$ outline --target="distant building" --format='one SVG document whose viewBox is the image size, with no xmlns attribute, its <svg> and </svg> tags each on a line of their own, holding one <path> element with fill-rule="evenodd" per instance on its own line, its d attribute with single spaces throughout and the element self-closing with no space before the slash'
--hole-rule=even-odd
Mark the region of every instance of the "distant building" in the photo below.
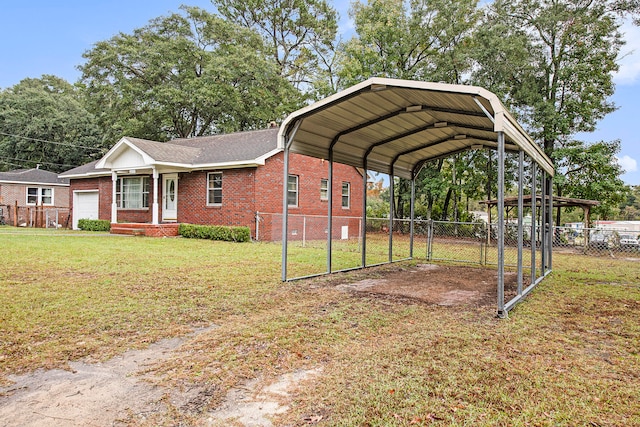
<svg viewBox="0 0 640 427">
<path fill-rule="evenodd" d="M 58 174 L 38 168 L 21 169 L 4 172 L 0 172 L 0 209 L 4 222 L 15 225 L 33 225 L 44 226 L 42 219 L 45 210 L 59 209 L 64 211 L 64 215 L 68 215 L 69 203 L 69 179 L 58 177 Z M 34 214 L 40 212 L 40 217 Z M 61 224 L 63 219 L 58 218 Z"/>
</svg>

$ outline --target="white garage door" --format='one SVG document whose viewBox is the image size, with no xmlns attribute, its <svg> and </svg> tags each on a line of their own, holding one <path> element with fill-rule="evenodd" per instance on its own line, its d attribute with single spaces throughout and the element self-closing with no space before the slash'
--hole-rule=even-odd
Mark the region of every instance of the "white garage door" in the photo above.
<svg viewBox="0 0 640 427">
<path fill-rule="evenodd" d="M 99 191 L 83 191 L 81 192 L 74 192 L 73 209 L 73 229 L 78 229 L 78 219 L 99 219 Z"/>
</svg>

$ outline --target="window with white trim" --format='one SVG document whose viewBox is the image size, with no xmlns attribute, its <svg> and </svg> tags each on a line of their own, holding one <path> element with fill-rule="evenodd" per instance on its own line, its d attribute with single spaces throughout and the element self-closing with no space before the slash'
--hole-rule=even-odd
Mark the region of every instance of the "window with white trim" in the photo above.
<svg viewBox="0 0 640 427">
<path fill-rule="evenodd" d="M 321 179 L 320 188 L 320 200 L 324 201 L 328 200 L 328 179 Z"/>
<path fill-rule="evenodd" d="M 222 172 L 213 172 L 208 174 L 207 185 L 207 205 L 222 205 Z"/>
<path fill-rule="evenodd" d="M 150 181 L 149 177 L 122 177 L 117 179 L 116 184 L 116 203 L 119 209 L 140 209 L 149 207 L 149 203 Z"/>
<path fill-rule="evenodd" d="M 287 183 L 287 200 L 288 206 L 293 207 L 298 207 L 298 176 L 294 175 L 289 175 Z"/>
<path fill-rule="evenodd" d="M 346 182 L 342 182 L 342 208 L 348 209 L 350 206 L 350 183 Z"/>
<path fill-rule="evenodd" d="M 27 205 L 53 205 L 53 188 L 47 187 L 27 187 Z"/>
</svg>

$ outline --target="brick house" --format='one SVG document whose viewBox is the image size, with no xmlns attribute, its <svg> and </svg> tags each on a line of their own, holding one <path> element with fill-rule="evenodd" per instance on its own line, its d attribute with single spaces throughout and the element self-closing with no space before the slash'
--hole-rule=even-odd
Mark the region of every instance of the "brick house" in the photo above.
<svg viewBox="0 0 640 427">
<path fill-rule="evenodd" d="M 65 178 L 59 178 L 58 174 L 35 167 L 31 169 L 22 169 L 5 172 L 0 172 L 0 217 L 6 223 L 18 226 L 44 226 L 51 222 L 64 224 L 68 215 L 69 203 L 69 180 Z"/>
<path fill-rule="evenodd" d="M 70 180 L 70 189 L 73 227 L 77 228 L 78 219 L 83 218 L 111 220 L 113 232 L 124 232 L 128 227 L 147 235 L 173 235 L 179 223 L 211 225 L 250 226 L 252 237 L 261 240 L 278 240 L 282 213 L 284 157 L 282 148 L 278 146 L 278 127 L 261 130 L 175 140 L 166 143 L 123 137 L 102 159 L 68 171 L 59 176 Z M 295 223 L 313 218 L 325 225 L 310 229 L 307 238 L 325 238 L 326 233 L 328 161 L 292 154 L 290 158 L 290 171 L 288 179 L 288 197 L 290 220 L 290 232 L 294 238 L 301 232 Z M 349 236 L 357 236 L 359 225 L 358 220 L 362 215 L 363 172 L 351 166 L 334 164 L 333 207 L 338 238 L 345 233 L 345 226 Z"/>
</svg>

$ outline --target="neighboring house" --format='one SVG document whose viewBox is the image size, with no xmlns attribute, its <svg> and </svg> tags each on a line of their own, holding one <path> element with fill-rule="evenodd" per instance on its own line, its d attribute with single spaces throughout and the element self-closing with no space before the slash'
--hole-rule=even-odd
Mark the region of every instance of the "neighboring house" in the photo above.
<svg viewBox="0 0 640 427">
<path fill-rule="evenodd" d="M 258 229 L 260 240 L 280 240 L 283 188 L 284 154 L 277 141 L 278 127 L 261 130 L 176 140 L 165 143 L 124 137 L 100 160 L 76 168 L 59 175 L 70 180 L 73 227 L 77 228 L 78 220 L 82 218 L 111 220 L 113 232 L 125 232 L 123 228 L 134 228 L 142 234 L 151 235 L 174 234 L 178 223 L 211 225 L 250 226 L 254 239 Z M 287 184 L 291 234 L 295 237 L 303 232 L 296 224 L 296 218 L 324 218 L 321 226 L 309 231 L 305 238 L 326 238 L 328 161 L 292 154 L 290 158 L 290 171 Z M 362 209 L 363 172 L 351 166 L 334 164 L 333 213 L 342 217 L 342 222 L 336 223 L 337 237 L 357 236 Z"/>
<path fill-rule="evenodd" d="M 29 225 L 46 226 L 43 218 L 48 210 L 59 210 L 64 217 L 64 221 L 56 212 L 59 223 L 64 223 L 68 214 L 69 204 L 69 179 L 60 177 L 55 173 L 43 170 L 38 167 L 31 169 L 22 169 L 5 172 L 0 172 L 0 206 L 4 222 L 15 225 Z M 36 211 L 41 215 L 35 215 Z M 52 213 L 51 218 L 55 218 Z"/>
</svg>

